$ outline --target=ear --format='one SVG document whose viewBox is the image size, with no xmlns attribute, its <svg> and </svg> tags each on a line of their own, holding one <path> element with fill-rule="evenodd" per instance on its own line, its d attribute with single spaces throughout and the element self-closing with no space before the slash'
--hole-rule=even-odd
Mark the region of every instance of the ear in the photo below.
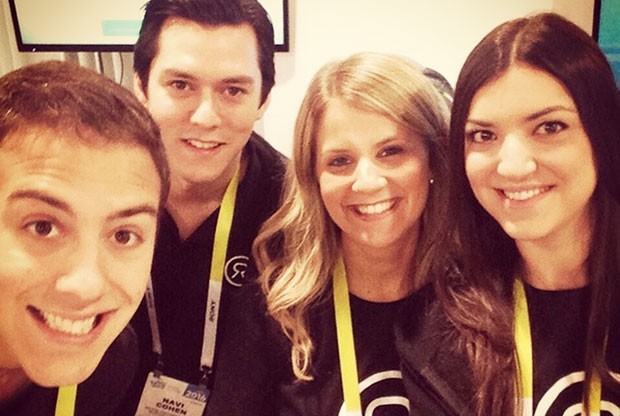
<svg viewBox="0 0 620 416">
<path fill-rule="evenodd" d="M 270 103 L 270 101 L 271 93 L 269 93 L 265 100 L 258 109 L 258 111 L 255 120 L 256 121 L 260 120 L 262 118 Z"/>
<path fill-rule="evenodd" d="M 139 102 L 146 106 L 147 102 L 147 97 L 140 78 L 136 72 L 134 72 L 133 77 L 133 91 Z"/>
</svg>

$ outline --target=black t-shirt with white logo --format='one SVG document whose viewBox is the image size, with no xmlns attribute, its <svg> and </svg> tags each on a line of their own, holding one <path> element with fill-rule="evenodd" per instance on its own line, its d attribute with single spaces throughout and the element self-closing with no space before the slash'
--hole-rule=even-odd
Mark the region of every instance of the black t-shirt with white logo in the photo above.
<svg viewBox="0 0 620 416">
<path fill-rule="evenodd" d="M 262 298 L 255 281 L 257 274 L 256 267 L 251 258 L 251 247 L 261 225 L 278 207 L 286 159 L 262 138 L 254 133 L 244 149 L 247 168 L 238 188 L 234 215 L 228 242 L 218 323 L 213 374 L 210 385 L 212 389 L 206 410 L 208 416 L 248 416 L 271 415 L 269 390 L 266 381 L 270 376 L 266 359 L 261 354 L 259 339 L 263 339 L 260 318 L 265 314 L 259 307 Z M 168 212 L 163 216 L 157 238 L 152 269 L 152 278 L 157 316 L 163 350 L 164 375 L 197 385 L 201 378 L 200 365 L 210 270 L 216 224 L 219 213 L 219 208 L 208 218 L 185 240 L 180 239 L 176 225 Z M 116 416 L 134 416 L 148 373 L 155 369 L 157 361 L 153 353 L 150 326 L 144 300 L 132 320 L 139 340 L 141 359 L 137 374 Z"/>
<path fill-rule="evenodd" d="M 584 358 L 590 294 L 589 288 L 557 291 L 544 291 L 525 284 L 532 336 L 534 379 L 534 415 L 557 416 L 580 414 L 584 384 Z M 603 388 L 601 416 L 620 415 L 620 395 Z M 609 334 L 608 355 L 608 363 L 612 371 L 620 372 L 620 354 L 617 349 L 620 344 L 620 334 L 614 331 Z"/>
<path fill-rule="evenodd" d="M 385 303 L 372 303 L 350 295 L 350 300 L 354 337 L 363 412 L 375 416 L 408 416 L 408 405 L 399 368 L 399 361 L 394 345 L 393 325 L 401 307 L 407 300 Z M 289 362 L 285 359 L 280 360 L 278 365 L 287 366 L 281 368 L 280 373 L 285 375 L 279 386 L 277 402 L 279 416 L 301 415 L 308 416 L 338 416 L 343 408 L 343 398 L 333 302 L 331 298 L 314 309 L 310 318 L 310 329 L 314 347 L 312 371 L 315 380 L 308 382 L 295 380 Z M 285 354 L 290 354 L 290 344 L 283 343 Z"/>
</svg>

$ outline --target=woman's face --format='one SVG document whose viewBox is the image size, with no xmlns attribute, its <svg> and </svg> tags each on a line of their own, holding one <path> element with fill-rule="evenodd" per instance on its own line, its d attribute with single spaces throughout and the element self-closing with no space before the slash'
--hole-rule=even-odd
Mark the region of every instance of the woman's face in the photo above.
<svg viewBox="0 0 620 416">
<path fill-rule="evenodd" d="M 389 119 L 375 113 L 357 110 L 335 99 L 328 106 L 318 133 L 316 171 L 324 204 L 331 218 L 342 231 L 343 244 L 353 244 L 374 249 L 391 248 L 398 250 L 415 245 L 419 230 L 420 219 L 427 200 L 431 173 L 428 162 L 428 152 L 421 138 L 411 134 Z"/>
<path fill-rule="evenodd" d="M 524 65 L 518 64 L 512 66 L 498 78 L 482 87 L 474 96 L 465 128 L 465 168 L 470 185 L 479 202 L 518 244 L 529 241 L 557 243 L 566 238 L 589 237 L 591 230 L 590 201 L 597 182 L 597 175 L 590 141 L 582 125 L 576 105 L 563 84 L 546 72 Z"/>
</svg>

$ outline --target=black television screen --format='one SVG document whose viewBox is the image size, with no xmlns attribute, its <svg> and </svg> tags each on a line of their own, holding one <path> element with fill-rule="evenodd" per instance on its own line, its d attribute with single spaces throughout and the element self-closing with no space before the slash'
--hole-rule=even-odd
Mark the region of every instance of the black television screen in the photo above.
<svg viewBox="0 0 620 416">
<path fill-rule="evenodd" d="M 593 33 L 594 37 L 605 54 L 612 67 L 619 90 L 620 88 L 620 0 L 596 0 L 595 3 Z"/>
<path fill-rule="evenodd" d="M 19 51 L 26 52 L 48 51 L 61 52 L 65 51 L 74 52 L 86 51 L 103 52 L 117 51 L 121 52 L 132 51 L 137 38 L 144 13 L 143 7 L 147 0 L 56 0 L 52 1 L 34 0 L 9 0 L 12 19 Z M 288 51 L 288 0 L 259 0 L 270 15 L 274 27 L 275 47 L 277 51 Z"/>
</svg>

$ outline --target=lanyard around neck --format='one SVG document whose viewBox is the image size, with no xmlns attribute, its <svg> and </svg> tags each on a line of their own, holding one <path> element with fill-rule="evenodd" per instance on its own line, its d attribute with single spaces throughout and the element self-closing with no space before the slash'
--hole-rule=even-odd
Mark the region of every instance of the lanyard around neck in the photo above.
<svg viewBox="0 0 620 416">
<path fill-rule="evenodd" d="M 232 225 L 233 218 L 240 173 L 239 165 L 234 175 L 227 187 L 221 204 L 216 225 L 211 262 L 204 327 L 200 366 L 203 378 L 200 384 L 206 384 L 206 378 L 210 375 L 214 361 L 218 319 L 228 242 Z M 154 293 L 151 280 L 147 288 L 146 298 L 154 352 L 161 359 L 163 351 L 156 314 Z"/>
<path fill-rule="evenodd" d="M 342 257 L 339 255 L 334 271 L 333 284 L 335 315 L 342 385 L 345 407 L 347 416 L 362 416 L 361 403 L 354 341 L 348 288 L 345 269 Z"/>
<path fill-rule="evenodd" d="M 515 328 L 514 333 L 517 357 L 517 362 L 520 378 L 520 385 L 522 392 L 522 396 L 523 415 L 533 415 L 533 362 L 531 333 L 527 300 L 523 284 L 520 279 L 515 279 L 514 287 L 515 317 Z M 592 377 L 588 394 L 588 398 L 590 415 L 595 416 L 600 414 L 601 399 L 601 380 L 595 372 Z"/>
<path fill-rule="evenodd" d="M 58 394 L 56 404 L 55 412 L 55 416 L 74 416 L 77 391 L 77 385 L 73 385 L 63 386 L 58 388 Z"/>
</svg>

